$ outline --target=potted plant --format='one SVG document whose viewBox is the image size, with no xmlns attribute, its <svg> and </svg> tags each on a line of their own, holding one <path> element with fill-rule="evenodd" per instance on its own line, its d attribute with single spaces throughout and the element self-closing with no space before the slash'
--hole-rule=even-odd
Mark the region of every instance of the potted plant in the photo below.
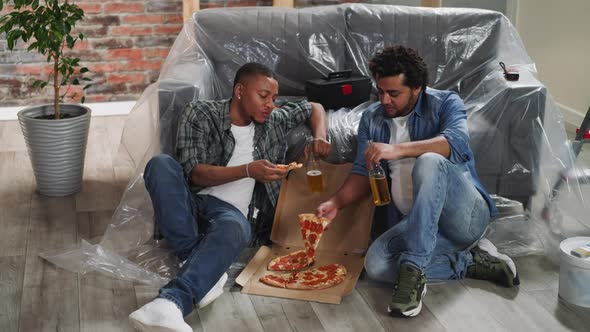
<svg viewBox="0 0 590 332">
<path fill-rule="evenodd" d="M 25 138 L 36 179 L 38 193 L 49 196 L 65 196 L 81 191 L 84 162 L 90 119 L 90 108 L 78 104 L 65 104 L 63 99 L 79 97 L 68 92 L 72 86 L 81 86 L 86 83 L 80 91 L 81 99 L 84 103 L 84 92 L 89 86 L 90 79 L 84 76 L 89 70 L 80 66 L 78 58 L 66 55 L 65 51 L 71 50 L 78 41 L 84 38 L 83 33 L 75 34 L 72 30 L 77 22 L 83 19 L 84 13 L 80 7 L 67 1 L 45 0 L 41 5 L 39 0 L 0 0 L 0 11 L 6 6 L 11 6 L 11 10 L 0 17 L 0 35 L 5 33 L 8 49 L 12 51 L 20 40 L 29 51 L 36 51 L 46 58 L 52 69 L 49 75 L 43 80 L 34 80 L 33 87 L 43 89 L 50 84 L 53 92 L 53 103 L 25 108 L 17 114 Z"/>
</svg>

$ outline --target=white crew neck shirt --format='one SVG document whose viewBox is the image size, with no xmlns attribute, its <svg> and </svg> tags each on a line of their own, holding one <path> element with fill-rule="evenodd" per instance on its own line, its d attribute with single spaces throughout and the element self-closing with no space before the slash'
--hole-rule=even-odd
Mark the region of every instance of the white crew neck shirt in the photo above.
<svg viewBox="0 0 590 332">
<path fill-rule="evenodd" d="M 388 162 L 390 172 L 390 176 L 392 180 L 391 193 L 395 204 L 401 213 L 408 216 L 413 204 L 413 194 L 412 171 L 415 164 L 416 158 L 405 158 Z M 397 144 L 411 141 L 408 126 L 408 120 L 412 112 L 408 115 L 391 119 L 389 123 L 391 135 L 390 144 Z"/>
<path fill-rule="evenodd" d="M 239 210 L 247 217 L 249 205 L 251 201 L 255 184 L 254 178 L 244 178 L 242 179 L 230 182 L 220 185 L 206 188 L 200 191 L 199 194 L 206 194 L 214 196 L 234 206 Z M 231 131 L 235 140 L 235 148 L 227 166 L 237 166 L 249 163 L 253 161 L 255 125 L 252 121 L 248 126 L 241 126 L 231 125 Z"/>
</svg>

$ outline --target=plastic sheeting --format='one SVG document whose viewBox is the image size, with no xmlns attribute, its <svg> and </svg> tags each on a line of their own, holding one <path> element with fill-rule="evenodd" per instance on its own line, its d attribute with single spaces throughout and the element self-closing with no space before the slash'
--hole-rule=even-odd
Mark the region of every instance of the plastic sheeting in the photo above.
<svg viewBox="0 0 590 332">
<path fill-rule="evenodd" d="M 463 99 L 467 108 L 469 129 L 478 173 L 484 185 L 497 202 L 501 214 L 491 225 L 487 235 L 503 251 L 512 255 L 557 254 L 559 240 L 574 235 L 589 235 L 590 223 L 585 184 L 589 181 L 586 171 L 577 164 L 565 132 L 563 117 L 542 83 L 538 81 L 535 65 L 529 57 L 515 29 L 502 14 L 490 11 L 467 9 L 440 9 L 375 5 L 348 4 L 344 5 L 300 9 L 270 8 L 210 9 L 197 12 L 185 25 L 173 46 L 163 67 L 158 81 L 147 88 L 129 116 L 120 145 L 120 154 L 125 162 L 136 170 L 106 232 L 98 244 L 83 242 L 80 248 L 44 254 L 45 258 L 64 268 L 84 273 L 93 269 L 121 279 L 161 284 L 175 275 L 177 261 L 162 242 L 153 240 L 153 210 L 142 179 L 142 172 L 148 160 L 157 153 L 174 154 L 177 121 L 183 106 L 190 101 L 229 98 L 235 71 L 246 62 L 261 62 L 277 73 L 282 99 L 302 98 L 305 80 L 326 76 L 332 71 L 353 69 L 354 74 L 369 75 L 367 61 L 377 50 L 389 45 L 400 44 L 416 48 L 429 65 L 430 87 L 456 91 Z M 370 103 L 366 102 L 353 109 L 330 110 L 328 117 L 332 150 L 327 160 L 334 163 L 352 162 L 356 149 L 356 131 L 362 113 Z M 302 152 L 307 129 L 301 126 L 290 133 L 288 159 L 296 159 Z M 498 64 L 499 60 L 520 73 L 520 81 L 507 82 Z M 568 178 L 558 192 L 551 190 L 561 178 Z M 235 263 L 230 270 L 240 270 L 244 261 Z"/>
</svg>

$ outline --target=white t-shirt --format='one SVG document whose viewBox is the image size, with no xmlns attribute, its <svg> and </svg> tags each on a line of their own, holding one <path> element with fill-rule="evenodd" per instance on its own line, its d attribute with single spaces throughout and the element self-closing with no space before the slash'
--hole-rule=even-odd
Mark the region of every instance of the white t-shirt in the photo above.
<svg viewBox="0 0 590 332">
<path fill-rule="evenodd" d="M 200 191 L 199 194 L 206 194 L 214 196 L 226 202 L 231 204 L 237 208 L 247 217 L 248 211 L 248 207 L 252 198 L 255 182 L 254 178 L 245 178 L 216 186 L 206 188 Z M 227 166 L 239 166 L 253 161 L 254 139 L 255 126 L 253 122 L 246 126 L 241 127 L 231 124 L 231 130 L 235 140 L 235 147 Z"/>
<path fill-rule="evenodd" d="M 416 159 L 417 158 L 405 158 L 393 161 L 388 161 L 392 182 L 391 191 L 394 202 L 396 206 L 404 215 L 408 215 L 413 205 L 413 195 L 412 172 Z M 410 141 L 408 126 L 408 120 L 411 113 L 403 117 L 392 118 L 389 123 L 391 133 L 390 144 L 397 144 Z"/>
</svg>

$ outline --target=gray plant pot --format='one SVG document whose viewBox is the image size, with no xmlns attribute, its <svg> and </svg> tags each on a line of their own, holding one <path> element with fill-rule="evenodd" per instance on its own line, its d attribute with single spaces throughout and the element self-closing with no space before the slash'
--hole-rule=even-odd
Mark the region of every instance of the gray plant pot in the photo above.
<svg viewBox="0 0 590 332">
<path fill-rule="evenodd" d="M 33 117 L 54 114 L 54 104 L 35 106 L 24 109 L 18 112 L 18 118 L 27 146 L 37 184 L 37 191 L 43 195 L 57 197 L 70 195 L 81 191 L 84 166 L 84 162 L 90 122 L 91 110 L 87 107 L 76 104 L 60 104 L 60 113 L 73 115 L 75 117 L 58 120 L 37 119 Z"/>
</svg>

